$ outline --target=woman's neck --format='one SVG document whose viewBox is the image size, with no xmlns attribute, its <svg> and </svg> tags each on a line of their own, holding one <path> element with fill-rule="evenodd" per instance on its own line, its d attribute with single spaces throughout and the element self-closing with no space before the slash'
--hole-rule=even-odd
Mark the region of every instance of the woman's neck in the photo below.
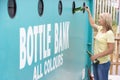
<svg viewBox="0 0 120 80">
<path fill-rule="evenodd" d="M 101 31 L 102 33 L 106 33 L 107 32 L 106 28 L 103 27 Z"/>
</svg>

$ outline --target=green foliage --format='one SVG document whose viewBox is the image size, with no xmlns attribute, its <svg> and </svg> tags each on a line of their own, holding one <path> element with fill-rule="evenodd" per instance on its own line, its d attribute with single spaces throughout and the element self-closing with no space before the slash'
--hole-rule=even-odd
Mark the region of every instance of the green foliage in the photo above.
<svg viewBox="0 0 120 80">
<path fill-rule="evenodd" d="M 114 33 L 116 33 L 117 27 L 117 23 L 118 22 L 114 21 L 112 23 L 112 28 Z"/>
<path fill-rule="evenodd" d="M 117 26 L 117 22 L 114 20 L 112 23 L 113 26 Z"/>
</svg>

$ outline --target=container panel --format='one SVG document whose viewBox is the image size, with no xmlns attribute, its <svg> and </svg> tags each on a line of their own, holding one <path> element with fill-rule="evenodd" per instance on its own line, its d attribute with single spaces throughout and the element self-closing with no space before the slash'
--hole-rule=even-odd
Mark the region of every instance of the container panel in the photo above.
<svg viewBox="0 0 120 80">
<path fill-rule="evenodd" d="M 93 0 L 0 0 L 0 54 L 0 80 L 89 80 L 88 69 L 89 68 L 90 70 L 91 62 L 88 55 L 85 51 L 90 50 L 91 52 L 92 46 L 92 31 L 89 24 L 87 12 L 83 13 L 83 11 L 78 11 L 73 14 L 72 11 L 73 2 L 75 2 L 75 7 L 83 7 L 83 3 L 85 3 L 92 11 Z M 43 13 L 38 11 L 43 10 Z M 38 3 L 40 4 L 38 7 Z M 38 13 L 42 13 L 41 15 Z"/>
</svg>

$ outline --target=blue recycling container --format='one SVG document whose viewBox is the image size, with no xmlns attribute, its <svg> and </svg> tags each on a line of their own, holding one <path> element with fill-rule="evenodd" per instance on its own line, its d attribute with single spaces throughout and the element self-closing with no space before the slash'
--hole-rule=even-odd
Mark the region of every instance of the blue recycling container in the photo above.
<svg viewBox="0 0 120 80">
<path fill-rule="evenodd" d="M 73 8 L 82 7 L 83 7 L 83 4 L 87 5 L 91 10 L 93 13 L 93 1 L 95 0 L 0 0 L 0 80 L 89 80 L 89 75 L 88 71 L 91 70 L 91 62 L 89 57 L 87 53 L 86 52 L 87 50 L 92 51 L 92 30 L 89 23 L 87 12 L 79 11 L 75 11 L 77 12 L 73 13 Z"/>
</svg>

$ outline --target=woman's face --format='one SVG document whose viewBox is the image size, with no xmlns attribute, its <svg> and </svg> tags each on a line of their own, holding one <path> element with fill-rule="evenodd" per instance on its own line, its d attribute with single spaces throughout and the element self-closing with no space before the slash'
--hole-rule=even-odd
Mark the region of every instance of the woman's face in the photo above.
<svg viewBox="0 0 120 80">
<path fill-rule="evenodd" d="M 98 23 L 103 26 L 104 26 L 104 21 L 102 17 L 103 16 L 99 16 Z"/>
</svg>

